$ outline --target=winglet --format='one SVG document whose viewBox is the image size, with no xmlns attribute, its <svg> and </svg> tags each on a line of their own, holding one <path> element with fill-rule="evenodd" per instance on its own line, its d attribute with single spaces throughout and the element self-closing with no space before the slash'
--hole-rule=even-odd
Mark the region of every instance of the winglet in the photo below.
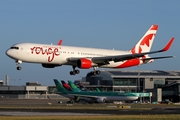
<svg viewBox="0 0 180 120">
<path fill-rule="evenodd" d="M 59 46 L 62 45 L 62 40 L 59 40 L 58 44 Z"/>
<path fill-rule="evenodd" d="M 168 43 L 161 51 L 163 52 L 168 50 L 172 44 L 173 40 L 174 42 L 174 37 L 172 38 L 171 39 Z"/>
</svg>

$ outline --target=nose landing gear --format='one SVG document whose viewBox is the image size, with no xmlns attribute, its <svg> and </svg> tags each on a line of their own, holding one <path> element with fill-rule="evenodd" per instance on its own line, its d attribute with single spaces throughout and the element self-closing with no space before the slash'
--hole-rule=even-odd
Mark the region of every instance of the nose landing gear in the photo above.
<svg viewBox="0 0 180 120">
<path fill-rule="evenodd" d="M 16 62 L 17 66 L 17 70 L 21 70 L 22 69 L 20 65 L 22 62 L 21 60 L 17 60 Z"/>
<path fill-rule="evenodd" d="M 93 67 L 94 71 L 90 72 L 90 76 L 91 75 L 95 76 L 100 74 L 101 73 L 100 70 L 96 70 L 97 67 Z M 73 66 L 73 71 L 70 71 L 70 75 L 73 75 L 81 73 L 80 72 L 80 71 L 75 69 L 76 67 L 77 66 Z"/>
</svg>

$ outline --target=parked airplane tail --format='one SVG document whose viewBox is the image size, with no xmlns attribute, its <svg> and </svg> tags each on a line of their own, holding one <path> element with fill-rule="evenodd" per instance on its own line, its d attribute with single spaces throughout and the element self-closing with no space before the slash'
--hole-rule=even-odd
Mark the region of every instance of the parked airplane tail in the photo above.
<svg viewBox="0 0 180 120">
<path fill-rule="evenodd" d="M 99 88 L 96 88 L 97 93 L 98 92 L 101 92 Z"/>
<path fill-rule="evenodd" d="M 138 53 L 149 52 L 151 49 L 155 36 L 158 29 L 158 25 L 152 25 L 149 29 L 145 34 L 139 41 L 131 50 L 132 54 Z"/>
<path fill-rule="evenodd" d="M 88 91 L 83 85 L 80 81 L 78 84 L 77 84 L 82 91 Z"/>
<path fill-rule="evenodd" d="M 54 79 L 54 82 L 56 86 L 58 93 L 66 93 L 67 91 L 59 82 L 57 79 Z"/>
<path fill-rule="evenodd" d="M 74 92 L 81 92 L 81 91 L 72 81 L 68 81 L 69 86 L 71 87 Z"/>
<path fill-rule="evenodd" d="M 71 88 L 65 81 L 61 80 L 61 82 L 64 88 L 68 91 L 73 91 Z"/>
</svg>

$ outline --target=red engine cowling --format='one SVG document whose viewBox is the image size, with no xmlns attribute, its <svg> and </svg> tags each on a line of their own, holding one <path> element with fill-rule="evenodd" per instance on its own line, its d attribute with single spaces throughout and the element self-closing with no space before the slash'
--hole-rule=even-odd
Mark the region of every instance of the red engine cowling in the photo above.
<svg viewBox="0 0 180 120">
<path fill-rule="evenodd" d="M 92 61 L 88 59 L 84 58 L 82 58 L 78 60 L 77 63 L 77 67 L 84 69 L 88 69 L 91 68 L 92 64 Z"/>
</svg>

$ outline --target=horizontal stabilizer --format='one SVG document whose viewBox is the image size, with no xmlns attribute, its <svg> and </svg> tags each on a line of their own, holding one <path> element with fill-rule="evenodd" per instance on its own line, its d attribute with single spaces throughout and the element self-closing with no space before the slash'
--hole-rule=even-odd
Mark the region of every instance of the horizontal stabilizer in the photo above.
<svg viewBox="0 0 180 120">
<path fill-rule="evenodd" d="M 144 55 L 153 54 L 161 52 L 165 52 L 165 51 L 169 50 L 169 49 L 171 46 L 174 40 L 174 37 L 170 39 L 170 40 L 164 48 L 160 50 L 147 52 L 141 53 L 129 54 L 121 55 L 109 56 L 97 57 L 93 57 L 91 60 L 95 63 L 99 63 L 97 62 L 101 63 L 107 61 L 105 62 L 112 61 L 117 62 L 126 60 L 130 60 L 131 59 L 143 57 Z"/>
</svg>

